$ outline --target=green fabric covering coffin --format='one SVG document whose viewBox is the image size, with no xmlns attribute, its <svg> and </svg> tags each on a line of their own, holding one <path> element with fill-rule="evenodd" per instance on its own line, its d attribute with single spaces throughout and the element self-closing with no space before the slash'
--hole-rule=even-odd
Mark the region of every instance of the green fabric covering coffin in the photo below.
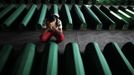
<svg viewBox="0 0 134 75">
<path fill-rule="evenodd" d="M 10 5 L 4 9 L 4 10 L 0 12 L 0 19 L 4 16 L 11 10 L 16 6 L 12 4 Z"/>
<path fill-rule="evenodd" d="M 9 45 L 7 44 L 3 46 L 0 51 L 0 71 L 1 73 L 5 65 L 7 60 L 8 60 L 10 54 L 13 48 L 12 45 Z"/>
<path fill-rule="evenodd" d="M 24 28 L 25 28 L 29 25 L 28 24 L 32 17 L 34 13 L 37 8 L 37 5 L 33 4 L 24 18 L 21 23 L 21 27 Z"/>
<path fill-rule="evenodd" d="M 127 7 L 127 8 L 134 12 L 134 8 L 130 6 Z"/>
<path fill-rule="evenodd" d="M 76 4 L 72 6 L 71 11 L 72 16 L 73 20 L 73 28 L 76 29 L 86 29 L 87 27 L 87 25 L 83 14 L 80 9 L 78 5 L 77 6 Z"/>
<path fill-rule="evenodd" d="M 79 47 L 77 43 L 69 43 L 68 45 L 67 43 L 64 54 L 65 55 L 64 58 L 65 62 L 64 60 L 65 64 L 65 74 L 68 75 L 85 75 L 85 72 L 83 62 L 79 51 Z"/>
<path fill-rule="evenodd" d="M 130 24 L 129 25 L 128 27 L 129 29 L 134 28 L 134 24 L 133 26 L 134 23 L 132 18 L 130 18 L 132 17 L 128 15 L 122 11 L 112 6 L 110 6 L 109 9 L 118 14 L 119 16 L 120 14 L 120 18 L 121 17 Z"/>
<path fill-rule="evenodd" d="M 34 60 L 33 65 L 31 72 L 31 74 L 29 75 L 58 75 L 58 45 L 54 42 L 47 42 L 49 43 L 44 43 L 37 45 L 36 52 Z"/>
<path fill-rule="evenodd" d="M 61 8 L 60 13 L 61 17 L 60 17 L 62 21 L 63 28 L 66 29 L 73 29 L 72 19 L 71 15 L 70 10 L 67 4 L 64 4 Z"/>
<path fill-rule="evenodd" d="M 113 42 L 112 43 L 108 43 L 105 47 L 103 51 L 103 53 L 108 63 L 113 74 L 114 75 L 118 75 L 116 74 L 123 75 L 134 75 L 134 69 L 128 60 L 123 53 L 119 47 L 117 43 Z"/>
<path fill-rule="evenodd" d="M 98 43 L 94 42 L 92 43 L 87 44 L 86 48 L 85 49 L 83 57 L 84 67 L 85 67 L 86 75 L 112 75 L 112 73 L 108 64 L 99 47 Z"/>
<path fill-rule="evenodd" d="M 112 11 L 110 10 L 106 7 L 102 5 L 100 7 L 101 12 L 102 11 L 113 20 L 116 24 L 115 29 L 118 29 L 127 30 L 128 28 L 129 23 L 122 18 L 118 15 Z"/>
<path fill-rule="evenodd" d="M 5 28 L 9 28 L 13 22 L 17 19 L 18 15 L 19 17 L 20 15 L 26 7 L 26 5 L 24 4 L 20 5 L 16 10 L 17 11 L 15 11 L 5 20 L 4 25 Z"/>
<path fill-rule="evenodd" d="M 124 12 L 128 15 L 131 16 L 131 17 L 134 21 L 134 12 L 128 9 L 121 6 L 119 6 L 118 9 L 122 10 Z"/>
<path fill-rule="evenodd" d="M 133 26 L 134 22 L 134 12 L 128 9 L 123 8 L 125 7 L 119 6 L 118 9 L 119 9 L 125 13 L 127 15 L 131 17 L 132 23 L 132 25 L 128 28 L 132 29 L 130 28 L 134 29 L 134 24 Z"/>
<path fill-rule="evenodd" d="M 104 29 L 111 29 L 109 30 L 114 29 L 115 29 L 115 22 L 104 13 L 96 6 L 94 5 L 92 5 L 91 8 L 92 11 L 96 14 L 103 24 L 102 27 Z"/>
<path fill-rule="evenodd" d="M 134 47 L 134 43 L 133 42 L 129 42 L 123 45 L 125 46 L 122 47 L 122 51 L 131 64 L 132 64 L 133 68 L 134 68 L 134 49 L 133 51 Z"/>
<path fill-rule="evenodd" d="M 24 48 L 22 54 L 21 54 L 16 62 L 16 63 L 13 69 L 12 75 L 29 75 L 31 70 L 34 57 L 35 53 L 36 46 L 32 43 L 27 43 Z"/>
<path fill-rule="evenodd" d="M 49 53 L 47 66 L 47 70 L 46 75 L 58 75 L 58 45 L 56 43 L 52 42 L 50 44 Z"/>
<path fill-rule="evenodd" d="M 45 22 L 45 18 L 47 11 L 47 6 L 48 5 L 44 4 L 43 5 L 41 8 L 41 9 L 38 21 L 38 26 L 36 27 L 42 28 L 42 27 Z"/>
<path fill-rule="evenodd" d="M 81 11 L 83 12 L 85 19 L 87 23 L 87 28 L 92 29 L 101 30 L 102 26 L 102 23 L 99 19 L 93 12 L 90 8 L 87 7 L 89 6 L 84 5 L 82 6 L 81 7 Z"/>
<path fill-rule="evenodd" d="M 59 9 L 57 4 L 53 4 L 52 3 L 51 8 L 49 11 L 50 14 L 58 14 L 59 13 Z"/>
</svg>

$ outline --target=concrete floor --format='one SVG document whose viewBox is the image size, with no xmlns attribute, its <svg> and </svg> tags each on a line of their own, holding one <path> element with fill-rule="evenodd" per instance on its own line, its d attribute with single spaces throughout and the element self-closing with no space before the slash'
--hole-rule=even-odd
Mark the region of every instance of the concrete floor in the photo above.
<svg viewBox="0 0 134 75">
<path fill-rule="evenodd" d="M 70 42 L 77 42 L 79 44 L 80 50 L 80 51 L 84 51 L 85 48 L 88 43 L 93 42 L 97 42 L 99 45 L 102 51 L 104 47 L 107 43 L 112 42 L 117 42 L 121 48 L 126 42 L 128 42 L 133 41 L 134 37 L 134 31 L 64 31 L 65 35 L 65 40 L 63 42 L 59 44 L 59 50 L 60 52 L 64 52 L 65 46 Z M 32 42 L 36 44 L 39 43 L 39 35 L 42 34 L 38 31 L 34 32 L 0 32 L 1 36 L 0 34 L 0 45 L 7 43 L 12 44 L 17 50 L 21 50 L 19 49 L 21 48 L 23 44 L 30 42 Z"/>
</svg>

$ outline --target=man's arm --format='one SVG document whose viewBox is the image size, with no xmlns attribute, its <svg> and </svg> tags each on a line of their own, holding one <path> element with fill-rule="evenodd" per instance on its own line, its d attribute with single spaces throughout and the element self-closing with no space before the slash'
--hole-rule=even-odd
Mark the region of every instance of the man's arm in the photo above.
<svg viewBox="0 0 134 75">
<path fill-rule="evenodd" d="M 43 33 L 48 31 L 49 29 L 46 25 L 42 27 L 41 32 Z"/>
<path fill-rule="evenodd" d="M 57 27 L 53 29 L 57 32 L 60 33 L 62 33 L 63 32 L 62 28 L 62 24 L 61 20 L 58 19 L 57 22 Z"/>
</svg>

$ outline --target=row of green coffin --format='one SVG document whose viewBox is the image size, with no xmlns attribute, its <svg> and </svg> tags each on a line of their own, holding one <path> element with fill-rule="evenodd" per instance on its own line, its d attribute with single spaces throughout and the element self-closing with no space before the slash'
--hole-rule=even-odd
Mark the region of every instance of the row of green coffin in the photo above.
<svg viewBox="0 0 134 75">
<path fill-rule="evenodd" d="M 109 29 L 111 30 L 116 29 L 124 29 L 122 30 L 133 29 L 134 27 L 134 17 L 133 19 L 134 13 L 134 9 L 131 7 L 125 8 L 121 6 L 118 7 L 118 9 L 113 6 L 109 6 L 111 7 L 101 5 L 100 8 L 98 6 L 92 5 L 82 5 L 81 7 L 78 5 L 72 5 L 72 8 L 66 4 L 62 5 L 60 9 L 59 6 L 55 4 L 54 3 L 49 10 L 48 7 L 46 4 L 43 4 L 39 9 L 38 6 L 36 4 L 30 5 L 32 6 L 28 8 L 25 4 L 17 5 L 19 6 L 15 5 L 11 4 L 13 5 L 1 6 L 0 9 L 0 26 L 1 30 L 26 30 L 36 30 L 41 29 L 42 26 L 45 25 L 45 19 L 48 13 L 56 13 L 60 14 L 60 19 L 61 19 L 63 24 L 63 28 L 66 30 L 71 29 L 79 29 L 83 30 L 88 29 L 96 29 L 94 30 Z"/>
<path fill-rule="evenodd" d="M 101 0 L 97 1 L 97 0 L 92 2 L 95 4 L 99 4 L 112 5 L 129 5 L 129 4 L 133 5 L 133 1 L 129 0 Z"/>
<path fill-rule="evenodd" d="M 1 3 L 37 3 L 35 4 L 44 3 L 60 3 L 64 4 L 62 3 L 72 4 L 76 3 L 77 4 L 88 4 L 88 3 L 92 4 L 90 3 L 95 4 L 115 4 L 113 5 L 117 4 L 115 5 L 120 4 L 125 4 L 123 5 L 133 4 L 133 1 L 127 0 L 101 0 L 99 1 L 95 0 L 89 1 L 91 0 L 0 0 Z"/>
<path fill-rule="evenodd" d="M 82 3 L 86 4 L 91 0 L 0 0 L 1 3 L 38 3 L 36 4 L 41 3 L 66 3 L 70 4 L 74 3 L 78 3 L 82 4 Z"/>
<path fill-rule="evenodd" d="M 43 51 L 39 50 L 37 52 L 37 47 L 35 44 L 31 43 L 27 43 L 18 56 L 14 54 L 16 53 L 15 52 L 13 46 L 8 44 L 3 45 L 0 50 L 0 74 L 3 75 L 47 75 L 134 75 L 134 56 L 133 52 L 134 54 L 133 48 L 134 50 L 134 43 L 131 42 L 127 43 L 120 49 L 117 43 L 113 42 L 114 43 L 108 43 L 105 47 L 103 51 L 100 50 L 98 43 L 94 42 L 87 45 L 84 52 L 82 53 L 80 53 L 78 44 L 73 42 L 72 43 L 68 43 L 66 46 L 64 53 L 58 53 L 58 46 L 56 43 L 52 42 L 51 42 L 44 45 L 42 45 Z"/>
</svg>

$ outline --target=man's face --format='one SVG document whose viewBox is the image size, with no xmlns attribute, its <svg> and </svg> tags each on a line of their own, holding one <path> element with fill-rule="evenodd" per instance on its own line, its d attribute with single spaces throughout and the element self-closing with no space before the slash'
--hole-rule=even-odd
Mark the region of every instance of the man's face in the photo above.
<svg viewBox="0 0 134 75">
<path fill-rule="evenodd" d="M 47 21 L 47 24 L 50 26 L 54 26 L 56 22 L 56 20 L 55 20 L 51 22 L 49 21 Z"/>
</svg>

